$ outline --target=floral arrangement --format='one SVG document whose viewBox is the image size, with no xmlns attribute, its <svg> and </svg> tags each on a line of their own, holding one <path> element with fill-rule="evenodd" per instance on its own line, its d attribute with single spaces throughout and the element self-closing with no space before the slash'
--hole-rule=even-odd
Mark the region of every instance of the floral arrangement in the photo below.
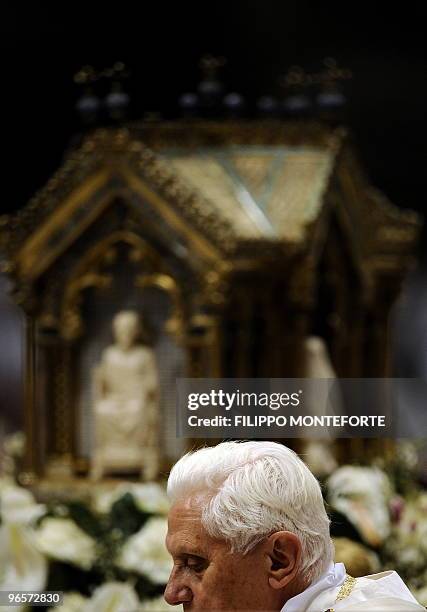
<svg viewBox="0 0 427 612">
<path fill-rule="evenodd" d="M 420 490 L 406 499 L 400 498 L 395 499 L 395 506 L 392 510 L 394 519 L 390 536 L 385 542 L 382 551 L 385 568 L 395 569 L 405 580 L 408 586 L 422 605 L 427 606 L 427 492 Z"/>
<path fill-rule="evenodd" d="M 168 501 L 163 487 L 155 483 L 140 484 L 130 483 L 108 488 L 102 485 L 94 486 L 89 500 L 42 504 L 38 503 L 30 491 L 16 483 L 10 474 L 0 479 L 0 590 L 48 590 L 64 592 L 64 602 L 60 608 L 62 612 L 159 612 L 171 609 L 163 599 L 162 595 L 173 564 L 164 544 L 167 526 Z M 27 609 L 14 606 L 10 612 Z"/>
<path fill-rule="evenodd" d="M 397 571 L 421 604 L 427 607 L 427 492 L 419 479 L 420 471 L 418 465 L 419 450 L 416 444 L 407 441 L 397 443 L 392 457 L 385 461 L 382 456 L 371 466 L 350 465 L 338 467 L 329 477 L 325 483 L 326 499 L 330 509 L 340 512 L 355 529 L 368 555 L 375 553 L 379 566 L 375 571 L 382 571 L 390 569 Z"/>
</svg>

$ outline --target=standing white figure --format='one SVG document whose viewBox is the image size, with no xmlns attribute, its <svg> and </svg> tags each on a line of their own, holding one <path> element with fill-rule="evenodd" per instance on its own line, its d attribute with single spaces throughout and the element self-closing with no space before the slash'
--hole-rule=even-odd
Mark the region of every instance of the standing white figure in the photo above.
<svg viewBox="0 0 427 612">
<path fill-rule="evenodd" d="M 336 376 L 326 343 L 322 338 L 315 336 L 310 336 L 304 339 L 304 373 L 306 378 L 315 379 L 324 379 L 332 381 Z M 320 477 L 329 476 L 338 466 L 333 454 L 333 439 L 313 439 L 307 438 L 303 450 L 305 461 L 316 476 Z M 306 394 L 304 406 L 308 414 L 315 416 L 320 416 L 328 413 L 337 414 L 341 413 L 342 399 L 339 390 L 335 384 L 333 395 L 326 390 L 326 380 L 324 380 L 322 386 L 314 384 Z"/>
<path fill-rule="evenodd" d="M 95 444 L 91 464 L 91 477 L 96 480 L 102 477 L 105 473 L 138 469 L 145 480 L 152 480 L 157 477 L 159 469 L 159 382 L 154 350 L 137 342 L 142 328 L 139 317 L 135 311 L 121 311 L 113 318 L 113 327 L 114 343 L 103 351 L 101 361 L 94 369 L 94 423 Z"/>
</svg>

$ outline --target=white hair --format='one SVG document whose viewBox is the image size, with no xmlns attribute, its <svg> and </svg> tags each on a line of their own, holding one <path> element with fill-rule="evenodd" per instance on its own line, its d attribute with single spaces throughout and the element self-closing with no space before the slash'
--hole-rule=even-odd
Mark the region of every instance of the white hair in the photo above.
<svg viewBox="0 0 427 612">
<path fill-rule="evenodd" d="M 299 538 L 302 548 L 301 575 L 308 585 L 315 580 L 326 570 L 334 555 L 334 550 L 329 531 L 329 520 L 326 513 L 319 483 L 297 454 L 282 444 L 265 441 L 238 442 L 221 442 L 217 446 L 203 448 L 185 455 L 174 466 L 169 476 L 167 491 L 172 502 L 204 494 L 208 494 L 208 501 L 202 512 L 202 525 L 210 536 L 229 542 L 233 552 L 247 553 L 266 537 L 275 532 L 283 530 L 291 532 Z"/>
</svg>

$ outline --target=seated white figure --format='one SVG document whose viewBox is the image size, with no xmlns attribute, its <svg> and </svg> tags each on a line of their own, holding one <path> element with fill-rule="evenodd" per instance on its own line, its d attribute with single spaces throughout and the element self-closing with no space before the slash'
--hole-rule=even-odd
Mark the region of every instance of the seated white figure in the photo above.
<svg viewBox="0 0 427 612">
<path fill-rule="evenodd" d="M 109 472 L 140 470 L 143 477 L 147 480 L 155 479 L 158 473 L 159 463 L 159 441 L 158 436 L 159 414 L 159 390 L 158 375 L 154 352 L 151 348 L 138 343 L 141 327 L 138 315 L 135 311 L 121 311 L 113 319 L 114 344 L 106 348 L 103 352 L 100 364 L 96 366 L 94 373 L 94 430 L 95 447 L 92 455 L 91 476 L 96 479 Z"/>
</svg>

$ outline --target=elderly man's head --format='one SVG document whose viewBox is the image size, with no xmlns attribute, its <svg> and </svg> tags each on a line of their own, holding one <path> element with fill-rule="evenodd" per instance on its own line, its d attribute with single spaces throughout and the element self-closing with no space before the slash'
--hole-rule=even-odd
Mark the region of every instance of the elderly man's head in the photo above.
<svg viewBox="0 0 427 612">
<path fill-rule="evenodd" d="M 326 570 L 333 557 L 333 548 L 329 534 L 329 523 L 318 482 L 298 456 L 283 445 L 271 442 L 225 442 L 213 447 L 205 448 L 184 456 L 173 468 L 168 481 L 168 494 L 172 502 L 166 543 L 175 563 L 165 593 L 166 601 L 172 605 L 183 604 L 185 610 L 280 610 L 286 600 L 303 590 Z"/>
</svg>

